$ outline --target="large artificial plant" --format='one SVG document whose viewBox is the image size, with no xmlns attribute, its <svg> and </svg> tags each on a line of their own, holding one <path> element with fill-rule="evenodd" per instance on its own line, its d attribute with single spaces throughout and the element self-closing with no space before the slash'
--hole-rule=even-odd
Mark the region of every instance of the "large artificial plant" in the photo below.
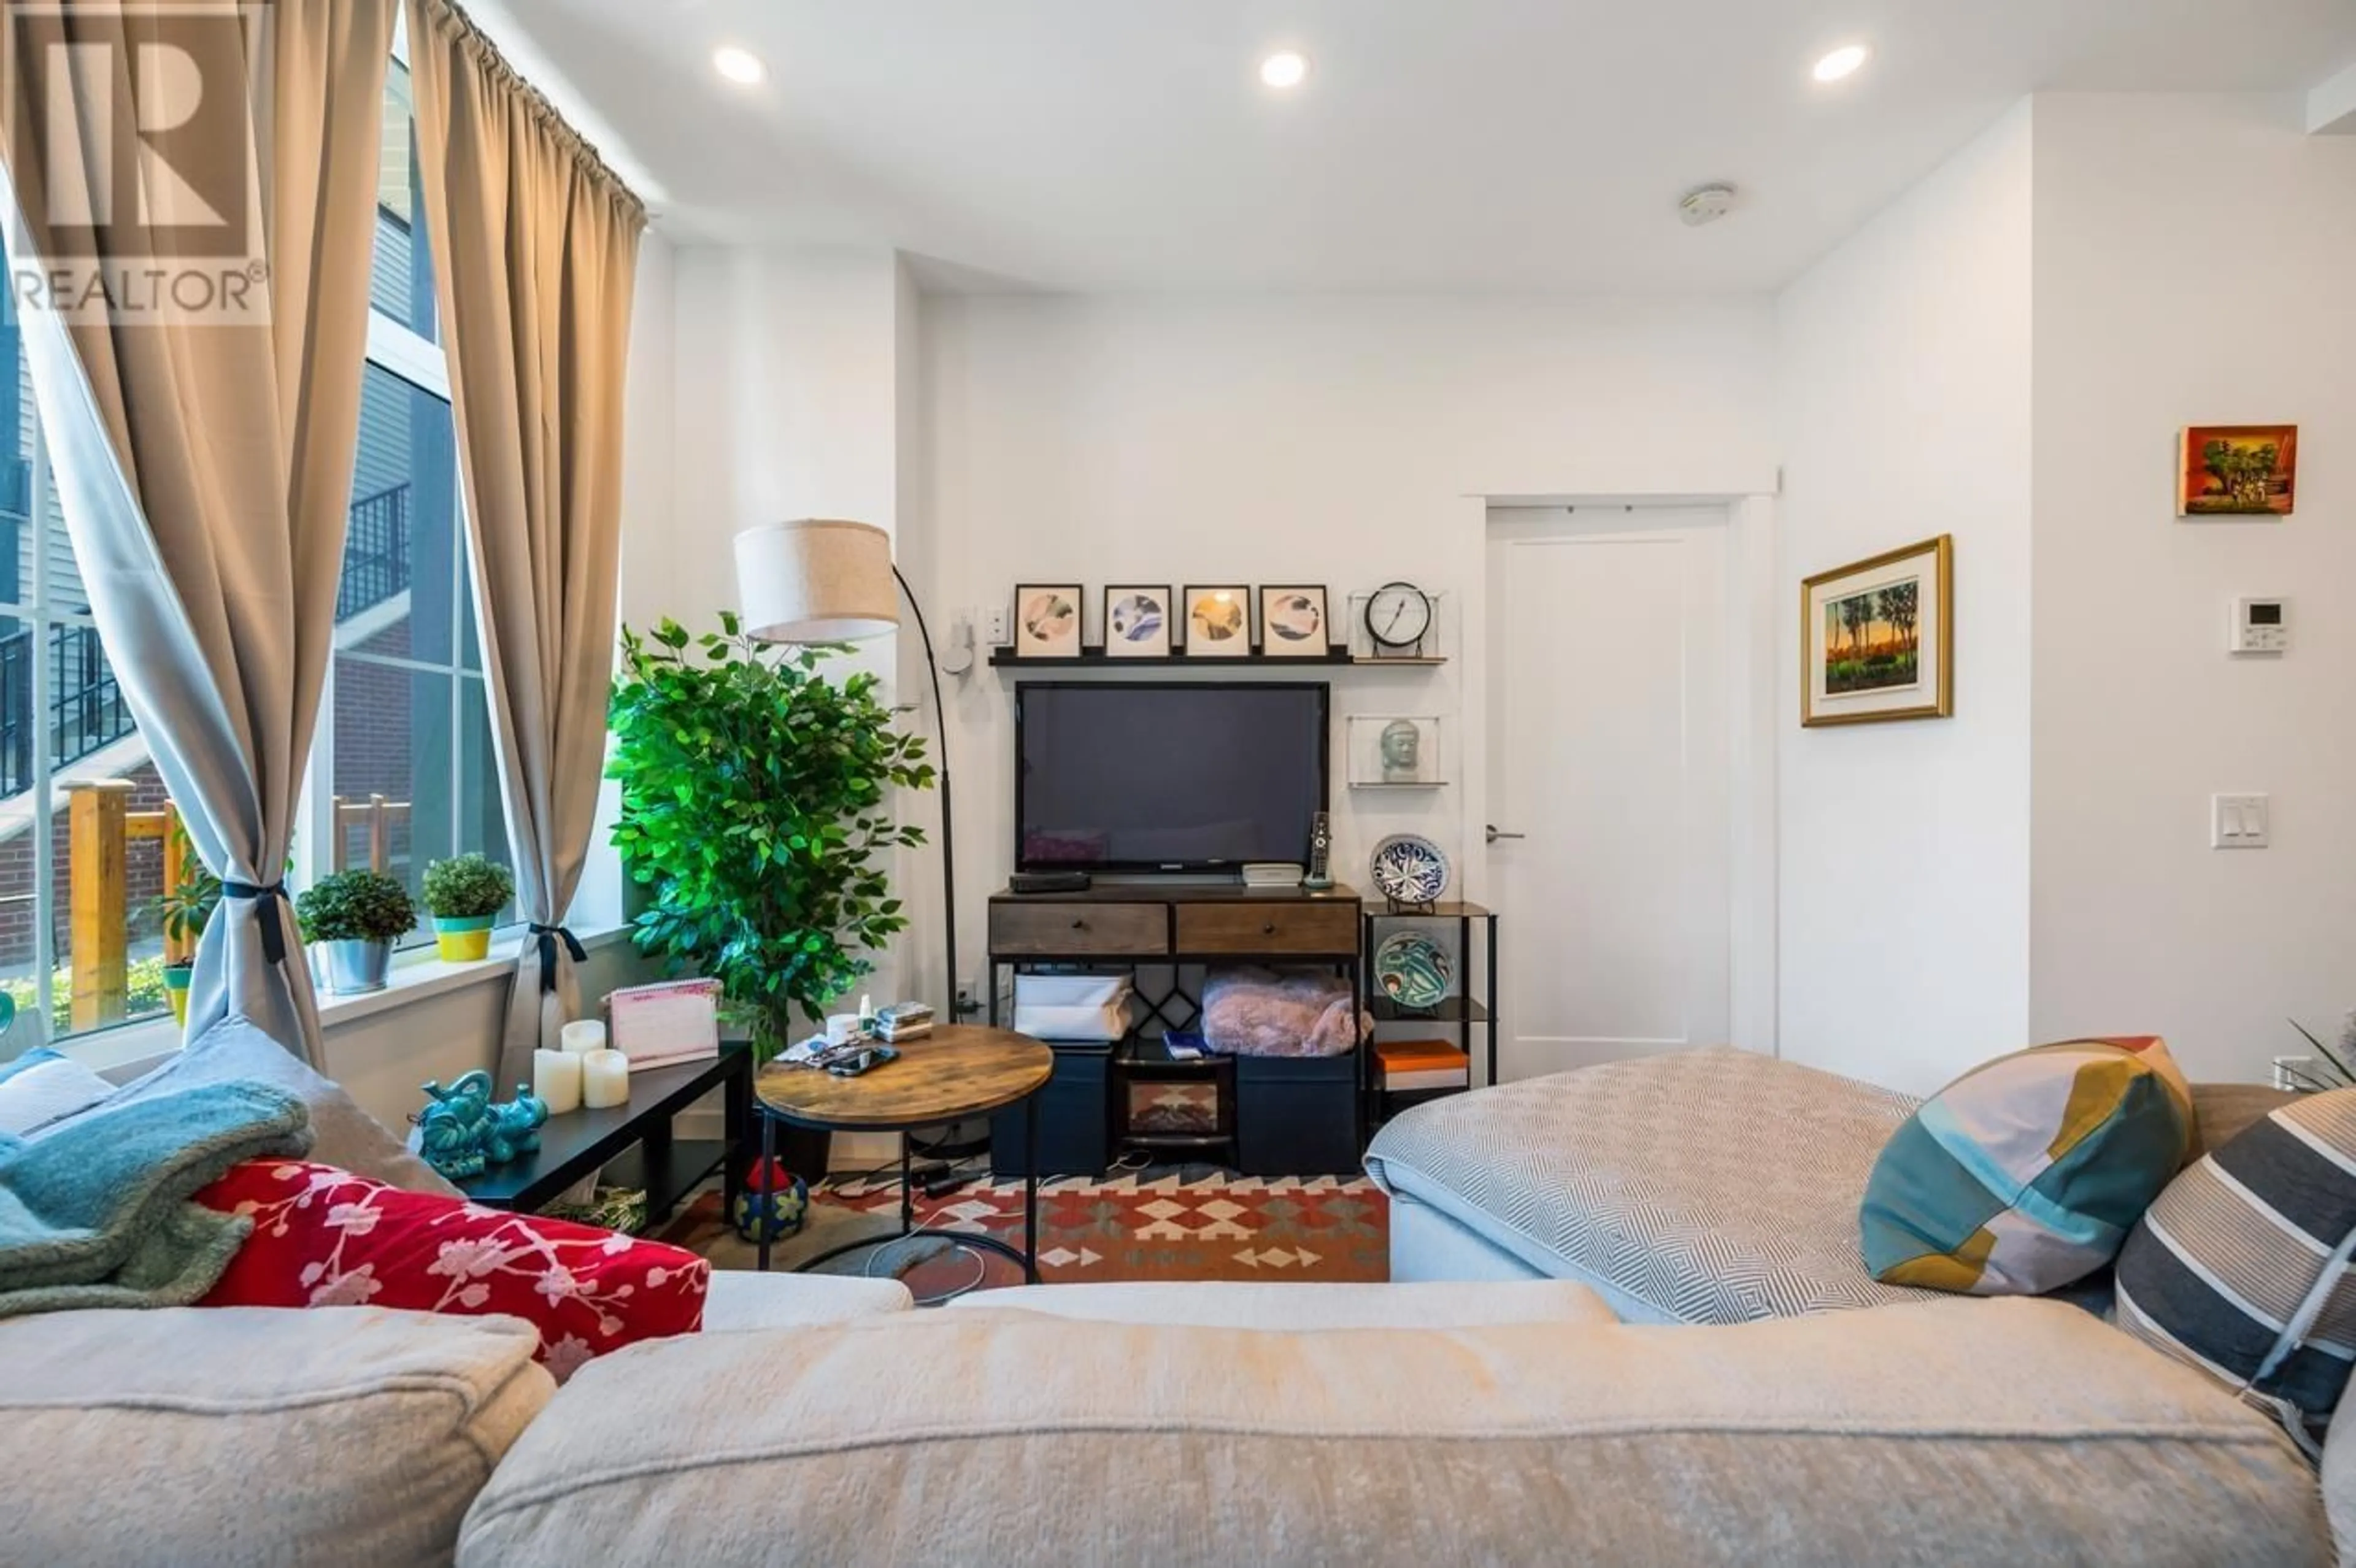
<svg viewBox="0 0 2356 1568">
<path fill-rule="evenodd" d="M 765 1057 L 788 1041 L 796 1010 L 814 1023 L 873 965 L 864 955 L 907 925 L 901 901 L 891 897 L 883 859 L 888 849 L 924 843 L 922 830 L 894 822 L 890 792 L 931 787 L 936 776 L 921 739 L 898 731 L 870 673 L 830 681 L 820 669 L 841 648 L 773 649 L 744 635 L 734 614 L 722 614 L 723 633 L 694 636 L 668 618 L 645 634 L 623 627 L 624 668 L 612 695 L 609 721 L 616 745 L 607 773 L 621 784 L 621 810 L 613 840 L 632 880 L 650 890 L 651 902 L 633 918 L 634 942 L 677 971 L 716 978 L 730 1001 L 755 1017 L 755 1047 Z"/>
</svg>

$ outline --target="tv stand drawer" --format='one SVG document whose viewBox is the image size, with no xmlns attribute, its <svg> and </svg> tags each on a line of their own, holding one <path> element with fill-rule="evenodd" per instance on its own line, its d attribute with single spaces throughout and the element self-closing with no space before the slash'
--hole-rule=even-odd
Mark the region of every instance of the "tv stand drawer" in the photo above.
<svg viewBox="0 0 2356 1568">
<path fill-rule="evenodd" d="M 1225 902 L 1176 905 L 1177 951 L 1193 955 L 1345 955 L 1356 953 L 1359 940 L 1359 910 L 1353 902 L 1313 903 L 1310 902 Z"/>
<path fill-rule="evenodd" d="M 1067 901 L 1032 904 L 1008 901 L 992 902 L 990 911 L 990 947 L 992 954 L 1003 956 L 1080 957 L 1096 955 L 1150 956 L 1169 954 L 1169 914 L 1167 905 Z"/>
</svg>

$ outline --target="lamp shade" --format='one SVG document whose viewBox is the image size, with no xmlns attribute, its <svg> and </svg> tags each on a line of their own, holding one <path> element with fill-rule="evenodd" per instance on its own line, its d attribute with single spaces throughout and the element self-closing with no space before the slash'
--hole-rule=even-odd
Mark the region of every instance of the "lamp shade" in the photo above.
<svg viewBox="0 0 2356 1568">
<path fill-rule="evenodd" d="M 734 544 L 742 619 L 746 634 L 762 641 L 795 644 L 833 643 L 877 636 L 894 630 L 900 624 L 889 534 L 873 525 L 846 520 L 804 519 L 764 525 L 737 534 Z"/>
</svg>

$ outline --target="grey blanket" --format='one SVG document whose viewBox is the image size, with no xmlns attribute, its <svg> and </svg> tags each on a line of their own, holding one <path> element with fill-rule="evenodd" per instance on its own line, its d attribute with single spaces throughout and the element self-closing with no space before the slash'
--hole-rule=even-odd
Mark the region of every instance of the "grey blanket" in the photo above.
<svg viewBox="0 0 2356 1568">
<path fill-rule="evenodd" d="M 198 1300 L 215 1285 L 252 1227 L 250 1219 L 210 1211 L 192 1201 L 194 1194 L 247 1158 L 302 1155 L 310 1146 L 307 1112 L 299 1101 L 265 1084 L 230 1082 L 102 1109 L 32 1140 L 0 1134 L 0 1317 L 74 1308 L 179 1306 Z"/>
</svg>

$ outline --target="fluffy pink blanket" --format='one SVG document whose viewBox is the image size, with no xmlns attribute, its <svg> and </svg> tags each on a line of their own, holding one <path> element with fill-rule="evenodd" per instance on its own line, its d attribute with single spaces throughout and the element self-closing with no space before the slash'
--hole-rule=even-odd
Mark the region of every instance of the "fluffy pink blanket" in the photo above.
<svg viewBox="0 0 2356 1568">
<path fill-rule="evenodd" d="M 1331 1057 L 1349 1052 L 1372 1032 L 1372 1019 L 1357 1010 L 1346 980 L 1328 973 L 1237 968 L 1215 970 L 1205 980 L 1203 1031 L 1209 1049 L 1218 1054 L 1280 1057 Z"/>
</svg>

